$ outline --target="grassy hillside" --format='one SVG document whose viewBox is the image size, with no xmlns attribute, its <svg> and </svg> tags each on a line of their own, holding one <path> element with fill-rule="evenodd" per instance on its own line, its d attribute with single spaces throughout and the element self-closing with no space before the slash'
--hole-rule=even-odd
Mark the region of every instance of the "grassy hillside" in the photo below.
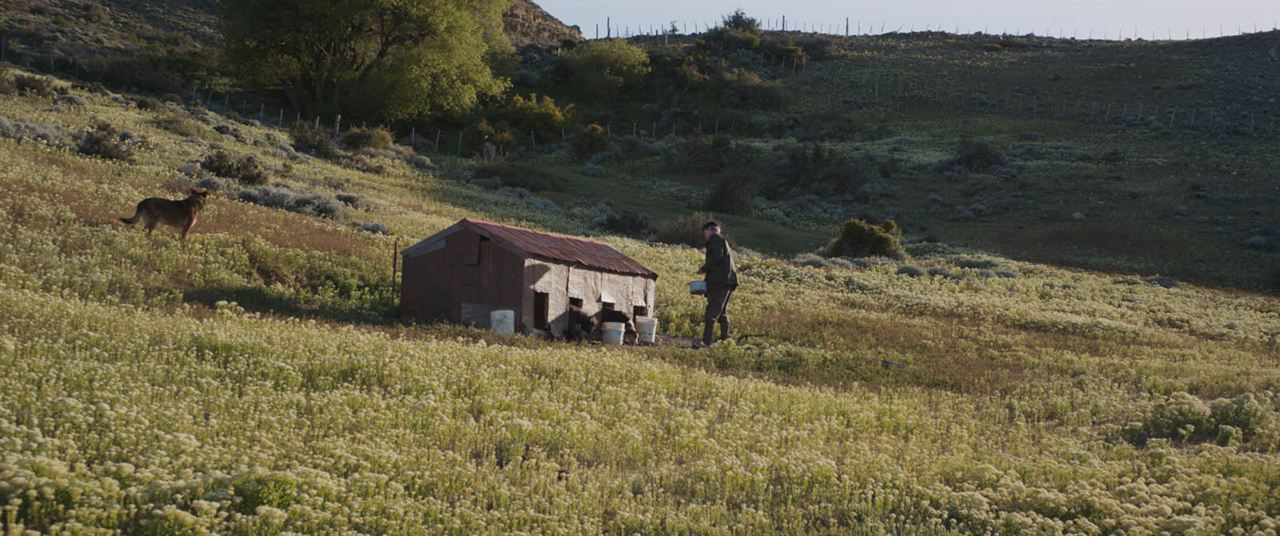
<svg viewBox="0 0 1280 536">
<path fill-rule="evenodd" d="M 525 192 L 468 184 L 472 162 L 422 159 L 407 148 L 342 150 L 329 157 L 306 156 L 291 133 L 216 113 L 53 82 L 47 91 L 0 97 L 0 404 L 0 520 L 5 532 L 198 534 L 353 533 L 1119 533 L 1276 533 L 1280 519 L 1280 305 L 1271 297 L 1184 284 L 1167 289 L 1127 275 L 1058 268 L 932 243 L 912 243 L 908 260 L 794 262 L 747 253 L 735 311 L 742 338 L 710 350 L 610 349 L 498 337 L 458 327 L 403 325 L 393 319 L 392 251 L 469 215 L 567 232 L 590 232 L 590 215 Z M 658 308 L 665 334 L 691 335 L 701 303 L 681 291 L 700 260 L 695 249 L 602 236 L 659 273 Z M 150 238 L 115 221 L 144 196 L 177 197 L 194 185 L 217 189 L 209 208 L 185 245 L 167 228 Z M 256 186 L 201 169 L 216 150 L 254 157 L 268 184 Z M 759 229 L 796 229 L 743 216 Z M 803 231 L 818 240 L 826 234 L 816 225 Z"/>
</svg>

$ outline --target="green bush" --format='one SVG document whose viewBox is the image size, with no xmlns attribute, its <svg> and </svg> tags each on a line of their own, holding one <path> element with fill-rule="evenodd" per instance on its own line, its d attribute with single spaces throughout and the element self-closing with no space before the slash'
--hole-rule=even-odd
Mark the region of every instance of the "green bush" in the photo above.
<svg viewBox="0 0 1280 536">
<path fill-rule="evenodd" d="M 337 147 L 333 139 L 326 130 L 308 123 L 297 123 L 291 130 L 291 135 L 293 139 L 293 147 L 299 151 L 326 158 L 335 156 L 337 152 Z"/>
<path fill-rule="evenodd" d="M 703 201 L 703 209 L 732 214 L 750 214 L 754 198 L 761 189 L 762 181 L 760 174 L 746 167 L 736 169 L 723 172 L 719 175 Z"/>
<path fill-rule="evenodd" d="M 550 96 L 540 96 L 535 93 L 526 98 L 519 95 L 514 96 L 508 104 L 490 113 L 489 117 L 495 125 L 517 132 L 517 139 L 524 139 L 531 134 L 537 136 L 538 143 L 561 139 L 562 130 L 572 122 L 574 105 L 559 106 Z"/>
<path fill-rule="evenodd" d="M 201 167 L 218 176 L 237 180 L 247 185 L 263 185 L 269 181 L 269 175 L 254 155 L 237 155 L 223 149 L 217 149 L 206 157 L 201 163 Z"/>
<path fill-rule="evenodd" d="M 844 224 L 841 234 L 826 245 L 820 252 L 826 257 L 848 257 L 881 256 L 900 258 L 905 254 L 900 242 L 902 232 L 893 219 L 886 219 L 880 226 L 870 223 L 863 219 L 850 219 Z"/>
<path fill-rule="evenodd" d="M 518 144 L 516 136 L 505 123 L 495 126 L 485 119 L 482 119 L 476 124 L 474 136 L 484 141 L 483 142 L 492 144 L 497 152 L 493 155 L 495 160 L 503 158 L 516 148 Z M 482 160 L 487 160 L 482 150 Z"/>
<path fill-rule="evenodd" d="M 1210 433 L 1211 410 L 1202 400 L 1186 392 L 1176 392 L 1154 405 L 1148 423 L 1148 428 L 1153 437 L 1187 439 L 1199 435 L 1204 435 Z"/>
<path fill-rule="evenodd" d="M 368 148 L 382 150 L 390 149 L 394 142 L 392 134 L 384 127 L 380 126 L 369 128 L 359 127 L 351 129 L 342 136 L 342 143 L 345 147 L 355 150 Z"/>
<path fill-rule="evenodd" d="M 603 96 L 625 88 L 635 87 L 650 72 L 649 57 L 645 51 L 620 39 L 587 42 L 563 53 L 563 62 L 571 76 L 573 85 L 584 93 Z"/>
<path fill-rule="evenodd" d="M 606 230 L 616 233 L 629 236 L 642 236 L 650 231 L 651 225 L 648 219 L 643 214 L 627 209 L 611 212 L 600 222 L 600 227 Z"/>
<path fill-rule="evenodd" d="M 160 128 L 178 135 L 190 138 L 209 138 L 213 137 L 212 131 L 205 125 L 185 114 L 175 113 L 166 113 L 152 122 Z"/>
<path fill-rule="evenodd" d="M 0 95 L 11 95 L 16 94 L 19 92 L 17 84 L 13 76 L 6 72 L 0 72 Z"/>
<path fill-rule="evenodd" d="M 654 238 L 657 241 L 670 244 L 685 245 L 697 248 L 703 247 L 705 241 L 702 226 L 708 221 L 713 220 L 714 216 L 707 212 L 693 212 L 669 220 L 661 226 Z"/>
<path fill-rule="evenodd" d="M 673 151 L 668 154 L 667 163 L 675 171 L 687 173 L 706 174 L 719 172 L 733 167 L 741 153 L 739 151 L 742 147 L 734 143 L 730 137 L 726 135 L 693 137 L 682 143 Z"/>
<path fill-rule="evenodd" d="M 573 149 L 575 156 L 581 159 L 586 159 L 596 154 L 606 151 L 610 148 L 610 143 L 606 130 L 602 126 L 593 123 L 582 128 L 575 137 L 573 141 Z"/>
<path fill-rule="evenodd" d="M 108 122 L 99 122 L 94 128 L 84 134 L 78 146 L 78 151 L 83 154 L 121 161 L 129 162 L 133 160 L 136 147 L 134 138 L 130 133 L 120 131 Z"/>
<path fill-rule="evenodd" d="M 1268 423 L 1272 416 L 1270 410 L 1265 406 L 1251 393 L 1245 393 L 1233 399 L 1217 399 L 1210 403 L 1209 407 L 1212 420 L 1217 427 L 1231 426 L 1245 436 L 1250 436 Z"/>
<path fill-rule="evenodd" d="M 25 95 L 45 97 L 51 97 L 55 94 L 53 81 L 51 79 L 39 76 L 19 74 L 14 77 L 14 82 L 17 92 Z"/>
<path fill-rule="evenodd" d="M 993 143 L 983 140 L 976 140 L 964 136 L 958 143 L 955 156 L 953 160 L 954 164 L 974 172 L 985 172 L 997 167 L 1003 166 L 1006 162 L 1006 158 Z"/>
</svg>

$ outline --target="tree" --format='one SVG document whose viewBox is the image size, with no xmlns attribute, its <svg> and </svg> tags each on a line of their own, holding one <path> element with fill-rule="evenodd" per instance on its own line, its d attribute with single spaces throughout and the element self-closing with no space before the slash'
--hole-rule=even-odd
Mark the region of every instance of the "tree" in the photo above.
<svg viewBox="0 0 1280 536">
<path fill-rule="evenodd" d="M 593 95 L 606 96 L 610 93 L 624 88 L 637 85 L 650 71 L 648 54 L 643 50 L 620 39 L 612 39 L 585 43 L 563 53 L 563 60 L 571 75 L 574 85 L 583 91 Z"/>
<path fill-rule="evenodd" d="M 512 51 L 502 30 L 502 16 L 507 0 L 221 0 L 222 18 L 228 60 L 234 72 L 244 83 L 264 89 L 281 89 L 296 108 L 322 114 L 344 113 L 388 122 L 436 113 L 463 111 L 473 106 L 482 96 L 501 93 L 508 83 L 494 75 L 487 61 L 494 55 Z"/>
</svg>

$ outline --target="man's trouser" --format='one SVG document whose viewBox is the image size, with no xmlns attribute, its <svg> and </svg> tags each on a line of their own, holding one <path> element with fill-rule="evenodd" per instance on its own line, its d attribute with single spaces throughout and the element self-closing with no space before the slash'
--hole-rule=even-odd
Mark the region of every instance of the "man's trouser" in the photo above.
<svg viewBox="0 0 1280 536">
<path fill-rule="evenodd" d="M 729 318 L 727 312 L 727 307 L 735 287 L 708 288 L 707 303 L 704 318 L 704 325 L 703 342 L 708 345 L 712 344 L 713 325 L 718 322 L 721 328 L 720 341 L 729 338 L 730 332 Z"/>
</svg>

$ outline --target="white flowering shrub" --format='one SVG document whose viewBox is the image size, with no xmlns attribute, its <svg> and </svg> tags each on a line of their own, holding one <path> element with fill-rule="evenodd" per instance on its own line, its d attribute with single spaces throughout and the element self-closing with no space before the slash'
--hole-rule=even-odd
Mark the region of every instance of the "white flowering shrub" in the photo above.
<svg viewBox="0 0 1280 536">
<path fill-rule="evenodd" d="M 144 110 L 91 101 L 87 115 L 17 97 L 0 99 L 0 116 L 75 132 L 100 117 L 149 139 L 132 163 L 91 158 L 46 145 L 0 138 L 0 143 L 0 391 L 0 532 L 7 534 L 668 534 L 907 534 L 1276 534 L 1280 524 L 1280 424 L 1279 320 L 1274 298 L 1222 292 L 1185 283 L 1176 289 L 1118 283 L 1114 276 L 1025 263 L 932 245 L 912 247 L 912 263 L 953 277 L 902 277 L 891 259 L 792 262 L 739 251 L 742 287 L 732 300 L 737 339 L 700 352 L 668 347 L 612 349 L 491 336 L 461 327 L 399 325 L 390 314 L 396 304 L 389 266 L 397 237 L 361 231 L 352 224 L 214 197 L 185 245 L 161 229 L 152 238 L 114 223 L 143 198 L 173 192 L 175 170 L 207 150 L 164 133 Z M 424 237 L 470 215 L 570 231 L 585 230 L 515 197 L 436 179 L 398 163 L 377 176 L 308 157 L 280 180 L 294 191 L 349 192 L 362 200 L 346 209 L 358 214 L 377 206 L 377 220 L 404 237 Z M 664 336 L 699 333 L 703 302 L 683 288 L 702 260 L 697 249 L 602 237 L 660 274 L 657 310 Z M 244 139 L 268 139 L 265 127 L 245 124 Z M 284 157 L 266 152 L 263 165 L 281 168 Z M 254 147 L 228 139 L 227 146 L 243 154 Z"/>
</svg>

